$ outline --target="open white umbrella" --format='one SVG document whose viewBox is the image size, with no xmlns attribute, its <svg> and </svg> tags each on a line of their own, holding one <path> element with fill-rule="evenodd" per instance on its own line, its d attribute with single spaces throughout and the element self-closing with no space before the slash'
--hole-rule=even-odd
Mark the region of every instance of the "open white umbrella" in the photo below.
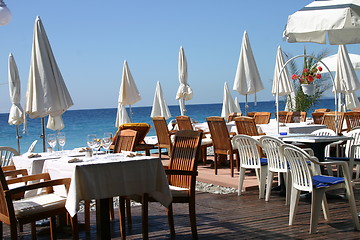
<svg viewBox="0 0 360 240">
<path fill-rule="evenodd" d="M 242 44 L 238 63 L 233 89 L 241 94 L 246 96 L 246 115 L 248 111 L 248 101 L 247 96 L 251 94 L 255 94 L 255 104 L 256 102 L 256 92 L 264 89 L 260 76 L 253 54 L 248 36 L 246 30 L 243 35 Z"/>
<path fill-rule="evenodd" d="M 165 119 L 169 119 L 171 116 L 171 114 L 166 102 L 161 86 L 160 82 L 158 80 L 156 87 L 153 103 L 151 114 L 150 117 L 161 116 L 165 118 Z"/>
<path fill-rule="evenodd" d="M 127 61 L 125 59 L 123 66 L 122 78 L 121 83 L 118 100 L 118 111 L 117 115 L 118 117 L 120 115 L 122 110 L 124 110 L 126 105 L 130 105 L 130 123 L 132 120 L 132 114 L 131 105 L 132 105 L 141 100 L 141 97 L 139 92 L 129 68 Z M 117 116 L 116 126 L 117 127 L 119 127 L 118 122 L 118 118 Z M 124 109 L 119 109 L 121 104 Z"/>
<path fill-rule="evenodd" d="M 227 118 L 230 113 L 234 112 L 238 112 L 242 113 L 241 112 L 240 110 L 235 103 L 234 99 L 233 99 L 229 90 L 228 87 L 227 83 L 225 81 L 224 86 L 224 90 L 223 103 L 222 108 L 221 117 L 223 117 Z"/>
<path fill-rule="evenodd" d="M 12 54 L 10 52 L 8 60 L 8 74 L 9 90 L 10 98 L 12 105 L 10 109 L 8 121 L 9 125 L 15 125 L 16 127 L 16 136 L 18 147 L 18 151 L 20 154 L 20 138 L 18 126 L 24 122 L 24 118 L 23 109 L 20 104 L 20 100 L 21 98 L 20 94 L 21 90 L 20 83 L 20 79 L 17 66 L 14 58 Z"/>
<path fill-rule="evenodd" d="M 331 45 L 335 45 L 360 43 L 360 0 L 335 0 L 327 1 L 319 0 L 317 1 L 313 1 L 302 9 L 289 16 L 284 35 L 287 38 L 288 42 L 312 42 L 326 44 L 326 35 Z"/>
<path fill-rule="evenodd" d="M 53 54 L 51 47 L 40 17 L 38 16 L 35 21 L 32 48 L 31 62 L 26 97 L 25 111 L 29 116 L 31 118 L 42 118 L 42 128 L 43 150 L 45 151 L 46 147 L 45 140 L 45 136 L 44 117 L 49 115 L 49 121 L 48 128 L 55 130 L 61 130 L 57 128 L 63 126 L 63 124 L 61 116 L 73 103 Z"/>
<path fill-rule="evenodd" d="M 188 79 L 187 62 L 183 47 L 181 45 L 179 53 L 178 66 L 178 72 L 180 85 L 177 92 L 176 96 L 176 100 L 179 100 L 180 107 L 180 111 L 181 115 L 185 115 L 186 110 L 185 103 L 186 100 L 191 100 L 193 95 L 192 89 L 190 87 L 188 83 Z"/>
<path fill-rule="evenodd" d="M 330 71 L 336 71 L 337 66 L 337 62 L 338 54 L 335 54 L 322 59 L 320 60 L 328 67 Z M 352 65 L 355 71 L 356 70 L 360 70 L 360 55 L 358 54 L 352 54 L 350 53 L 348 54 Z M 320 62 L 319 66 L 325 69 L 324 65 L 321 63 Z"/>
</svg>

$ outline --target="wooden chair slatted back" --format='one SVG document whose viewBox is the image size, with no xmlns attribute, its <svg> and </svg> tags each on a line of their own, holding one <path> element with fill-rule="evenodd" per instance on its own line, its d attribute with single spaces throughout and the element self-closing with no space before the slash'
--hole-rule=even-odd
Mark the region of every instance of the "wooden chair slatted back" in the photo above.
<svg viewBox="0 0 360 240">
<path fill-rule="evenodd" d="M 117 133 L 115 143 L 114 149 L 114 153 L 120 153 L 122 150 L 127 151 L 133 151 L 135 145 L 135 141 L 137 136 L 137 131 L 129 129 L 124 129 L 126 130 L 122 130 Z"/>
<path fill-rule="evenodd" d="M 175 135 L 175 139 L 172 151 L 169 165 L 169 169 L 174 170 L 197 171 L 197 163 L 200 156 L 200 149 L 201 143 L 202 133 L 198 131 L 188 130 L 178 131 Z M 188 175 L 168 175 L 169 184 L 174 186 L 186 188 L 190 189 L 192 182 L 192 177 Z"/>
<path fill-rule="evenodd" d="M 154 125 L 158 141 L 158 144 L 161 146 L 163 144 L 171 146 L 171 142 L 170 135 L 166 122 L 166 121 L 164 117 L 154 117 L 152 118 Z"/>
<path fill-rule="evenodd" d="M 344 113 L 344 117 L 347 125 L 347 130 L 348 132 L 352 130 L 353 128 L 358 127 L 360 126 L 360 112 L 354 111 L 350 112 L 348 112 Z"/>
<path fill-rule="evenodd" d="M 193 130 L 193 126 L 191 122 L 191 120 L 189 116 L 178 116 L 177 115 L 176 120 L 178 126 L 178 130 Z"/>
<path fill-rule="evenodd" d="M 340 133 L 342 132 L 342 128 L 344 119 L 344 113 L 342 112 L 337 112 L 338 118 L 338 128 L 336 131 L 336 112 L 326 112 L 325 114 L 324 112 L 323 120 L 321 124 L 326 125 L 327 127 L 335 132 Z"/>
<path fill-rule="evenodd" d="M 233 112 L 229 114 L 228 117 L 227 122 L 235 121 L 234 120 L 235 117 L 239 117 L 242 116 L 242 113 L 240 112 Z"/>
<path fill-rule="evenodd" d="M 287 117 L 288 111 L 279 111 L 279 122 L 282 123 L 286 123 L 287 119 Z M 277 114 L 275 111 L 274 116 L 275 114 L 275 118 L 277 118 Z"/>
<path fill-rule="evenodd" d="M 254 114 L 255 124 L 268 124 L 270 121 L 271 113 L 269 112 L 257 112 Z"/>
<path fill-rule="evenodd" d="M 10 216 L 8 204 L 8 200 L 5 196 L 5 191 L 9 189 L 4 173 L 2 169 L 0 171 L 0 221 L 10 224 Z M 11 206 L 10 210 L 15 211 L 14 210 L 11 203 Z M 13 216 L 16 214 L 10 214 Z"/>
<path fill-rule="evenodd" d="M 300 122 L 306 122 L 307 114 L 307 112 L 300 112 Z"/>
<path fill-rule="evenodd" d="M 237 130 L 238 134 L 246 135 L 251 136 L 257 136 L 259 135 L 256 124 L 255 123 L 255 119 L 250 117 L 238 117 L 236 118 L 235 119 L 235 123 Z"/>
<path fill-rule="evenodd" d="M 129 129 L 137 131 L 137 136 L 135 142 L 135 146 L 139 144 L 145 143 L 144 142 L 144 140 L 149 131 L 150 131 L 151 127 L 149 124 L 145 123 L 126 123 L 119 126 L 118 131 Z"/>
<path fill-rule="evenodd" d="M 287 115 L 285 124 L 286 123 L 299 123 L 301 120 L 301 112 L 288 112 Z"/>
<path fill-rule="evenodd" d="M 206 118 L 210 132 L 213 144 L 214 150 L 215 153 L 223 151 L 232 151 L 232 148 L 230 136 L 224 118 L 220 117 L 210 117 Z"/>
<path fill-rule="evenodd" d="M 325 112 L 314 112 L 312 113 L 313 123 L 316 124 L 322 124 L 323 117 Z"/>
</svg>

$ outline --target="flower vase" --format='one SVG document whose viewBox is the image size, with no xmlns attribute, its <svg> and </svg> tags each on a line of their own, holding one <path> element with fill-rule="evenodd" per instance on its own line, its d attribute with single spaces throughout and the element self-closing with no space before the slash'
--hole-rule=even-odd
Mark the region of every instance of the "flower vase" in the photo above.
<svg viewBox="0 0 360 240">
<path fill-rule="evenodd" d="M 313 84 L 301 84 L 302 89 L 304 94 L 305 94 L 309 96 L 314 95 L 315 93 L 315 85 Z"/>
</svg>

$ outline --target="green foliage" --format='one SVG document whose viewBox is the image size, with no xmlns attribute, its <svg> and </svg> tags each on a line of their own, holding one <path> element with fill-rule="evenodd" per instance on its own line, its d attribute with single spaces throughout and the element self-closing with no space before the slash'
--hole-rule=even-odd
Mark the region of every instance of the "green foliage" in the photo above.
<svg viewBox="0 0 360 240">
<path fill-rule="evenodd" d="M 291 101 L 290 96 L 287 100 L 290 107 L 290 111 L 295 111 L 308 112 L 310 108 L 318 102 L 322 95 L 326 90 L 330 88 L 330 86 L 328 83 L 329 77 L 328 73 L 322 74 L 321 79 L 315 79 L 313 83 L 315 86 L 315 94 L 311 96 L 304 94 L 298 79 L 295 79 L 294 84 L 295 96 L 295 100 L 296 106 L 291 106 Z M 328 51 L 326 50 L 321 51 L 319 54 L 315 54 L 307 55 L 305 49 L 303 54 L 309 56 L 309 57 L 304 58 L 303 64 L 302 68 L 298 68 L 295 61 L 291 61 L 289 64 L 289 72 L 291 76 L 295 74 L 300 76 L 305 68 L 310 69 L 316 68 L 318 64 L 318 58 L 320 60 L 328 55 Z M 285 52 L 285 56 L 289 59 L 292 58 L 287 54 Z M 314 56 L 316 58 L 310 57 L 310 56 Z"/>
</svg>

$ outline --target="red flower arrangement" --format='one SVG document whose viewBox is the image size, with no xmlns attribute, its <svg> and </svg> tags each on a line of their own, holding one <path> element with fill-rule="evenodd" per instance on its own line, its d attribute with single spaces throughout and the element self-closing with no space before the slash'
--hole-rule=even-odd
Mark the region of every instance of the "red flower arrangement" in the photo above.
<svg viewBox="0 0 360 240">
<path fill-rule="evenodd" d="M 321 79 L 322 76 L 320 75 L 322 74 L 318 73 L 322 71 L 322 68 L 320 66 L 318 67 L 315 66 L 310 69 L 308 68 L 304 68 L 301 75 L 295 75 L 297 74 L 292 75 L 292 79 L 294 80 L 298 79 L 301 85 L 302 84 L 311 84 L 313 83 L 315 79 Z"/>
</svg>

